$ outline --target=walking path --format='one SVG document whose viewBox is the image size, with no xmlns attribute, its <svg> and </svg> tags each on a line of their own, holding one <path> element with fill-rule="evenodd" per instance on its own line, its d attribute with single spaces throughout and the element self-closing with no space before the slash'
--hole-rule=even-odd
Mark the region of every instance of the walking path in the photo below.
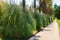
<svg viewBox="0 0 60 40">
<path fill-rule="evenodd" d="M 57 24 L 55 19 L 52 24 L 49 25 L 41 31 L 34 36 L 29 39 L 30 40 L 60 40 L 59 37 L 58 25 Z"/>
</svg>

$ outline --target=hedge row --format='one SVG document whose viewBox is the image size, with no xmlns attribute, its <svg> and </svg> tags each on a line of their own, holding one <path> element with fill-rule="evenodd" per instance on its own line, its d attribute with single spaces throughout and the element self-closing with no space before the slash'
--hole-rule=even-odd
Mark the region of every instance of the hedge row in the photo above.
<svg viewBox="0 0 60 40">
<path fill-rule="evenodd" d="M 42 14 L 38 13 L 36 13 L 35 12 L 34 17 L 36 21 L 36 29 L 39 31 L 50 24 L 51 23 L 52 23 L 54 19 L 55 18 L 49 15 Z"/>
<path fill-rule="evenodd" d="M 9 10 L 9 7 L 8 10 L 7 10 L 1 15 L 0 26 L 0 36 L 3 37 L 8 38 L 6 37 L 13 38 L 19 38 L 23 40 L 27 40 L 25 39 L 27 38 L 32 35 L 34 35 L 32 34 L 36 31 L 39 31 L 43 28 L 49 25 L 53 20 L 52 16 L 48 15 L 46 15 L 38 13 L 25 12 L 21 10 L 16 6 L 14 6 L 13 9 Z"/>
</svg>

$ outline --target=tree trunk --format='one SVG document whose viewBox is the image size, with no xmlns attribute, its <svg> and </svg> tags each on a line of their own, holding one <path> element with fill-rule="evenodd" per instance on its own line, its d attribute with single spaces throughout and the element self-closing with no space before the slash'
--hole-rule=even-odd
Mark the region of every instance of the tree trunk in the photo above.
<svg viewBox="0 0 60 40">
<path fill-rule="evenodd" d="M 23 9 L 25 12 L 25 0 L 23 0 Z"/>
<path fill-rule="evenodd" d="M 40 4 L 39 8 L 39 12 L 43 11 L 41 12 L 46 13 L 47 13 L 46 6 L 45 0 L 40 0 L 39 3 Z"/>
<path fill-rule="evenodd" d="M 34 13 L 36 13 L 36 0 L 34 0 Z"/>
</svg>

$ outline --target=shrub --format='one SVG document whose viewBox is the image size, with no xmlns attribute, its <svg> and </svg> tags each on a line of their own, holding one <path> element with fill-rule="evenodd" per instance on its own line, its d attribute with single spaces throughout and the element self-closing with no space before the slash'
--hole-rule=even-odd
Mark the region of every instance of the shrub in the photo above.
<svg viewBox="0 0 60 40">
<path fill-rule="evenodd" d="M 36 24 L 35 20 L 30 13 L 24 13 L 23 15 L 23 19 L 22 20 L 24 21 L 21 26 L 22 27 L 25 27 L 21 29 L 21 35 L 19 36 L 23 36 L 21 37 L 25 38 L 32 35 L 35 30 L 36 32 Z M 21 20 L 20 24 L 22 22 Z M 23 25 L 24 25 L 25 26 L 23 26 Z M 22 33 L 22 31 L 23 31 L 23 32 Z"/>
<path fill-rule="evenodd" d="M 19 38 L 23 40 L 27 40 L 25 39 L 29 37 L 32 35 L 33 35 L 33 34 L 36 30 L 39 31 L 44 27 L 48 25 L 49 23 L 50 25 L 51 19 L 52 17 L 44 14 L 36 13 L 33 14 L 32 12 L 28 12 L 21 10 L 23 9 L 16 5 L 10 5 L 3 10 L 3 7 L 2 10 L 0 24 L 0 35 L 6 38 L 8 37 L 11 38 Z"/>
<path fill-rule="evenodd" d="M 48 23 L 46 15 L 43 15 L 43 27 L 46 27 L 47 25 L 47 21 Z"/>
<path fill-rule="evenodd" d="M 49 19 L 47 14 L 46 16 L 46 26 L 50 25 L 49 24 Z"/>
<path fill-rule="evenodd" d="M 38 31 L 42 29 L 41 28 L 43 27 L 43 19 L 41 18 L 43 18 L 42 14 L 38 13 L 34 13 L 34 16 L 36 20 L 36 28 Z"/>
<path fill-rule="evenodd" d="M 35 19 L 33 18 L 33 15 L 31 15 L 31 13 L 27 13 L 27 12 L 22 11 L 18 8 L 18 6 L 15 5 L 15 6 L 13 6 L 13 9 L 10 9 L 10 10 L 8 8 L 7 13 L 4 13 L 4 15 L 2 16 L 2 24 L 4 26 L 3 32 L 2 32 L 3 37 L 10 37 L 10 38 L 17 37 L 22 39 L 24 39 L 32 35 L 32 36 L 34 31 L 36 31 L 36 22 L 35 22 Z M 10 5 L 9 7 L 11 7 Z M 9 11 L 8 11 L 9 10 Z M 7 15 L 6 14 L 7 14 Z"/>
<path fill-rule="evenodd" d="M 48 26 L 50 23 L 50 17 L 51 16 L 47 15 Z"/>
</svg>

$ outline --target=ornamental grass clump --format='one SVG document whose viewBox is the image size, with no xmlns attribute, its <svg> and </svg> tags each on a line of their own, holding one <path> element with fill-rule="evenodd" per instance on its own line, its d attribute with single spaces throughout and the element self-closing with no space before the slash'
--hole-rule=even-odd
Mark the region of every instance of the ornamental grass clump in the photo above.
<svg viewBox="0 0 60 40">
<path fill-rule="evenodd" d="M 42 14 L 38 13 L 34 13 L 34 15 L 36 22 L 36 28 L 38 31 L 42 29 L 43 25 L 43 18 Z"/>
<path fill-rule="evenodd" d="M 10 5 L 8 9 L 9 10 L 6 10 L 2 16 L 1 21 L 2 19 L 2 25 L 4 28 L 2 32 L 3 37 L 5 37 L 14 38 L 14 37 L 22 39 L 28 38 L 30 36 L 34 34 L 32 33 L 36 31 L 36 22 L 34 18 L 33 19 L 33 15 L 30 15 L 32 14 L 28 12 L 24 12 L 21 8 L 21 11 L 17 5 Z"/>
</svg>

